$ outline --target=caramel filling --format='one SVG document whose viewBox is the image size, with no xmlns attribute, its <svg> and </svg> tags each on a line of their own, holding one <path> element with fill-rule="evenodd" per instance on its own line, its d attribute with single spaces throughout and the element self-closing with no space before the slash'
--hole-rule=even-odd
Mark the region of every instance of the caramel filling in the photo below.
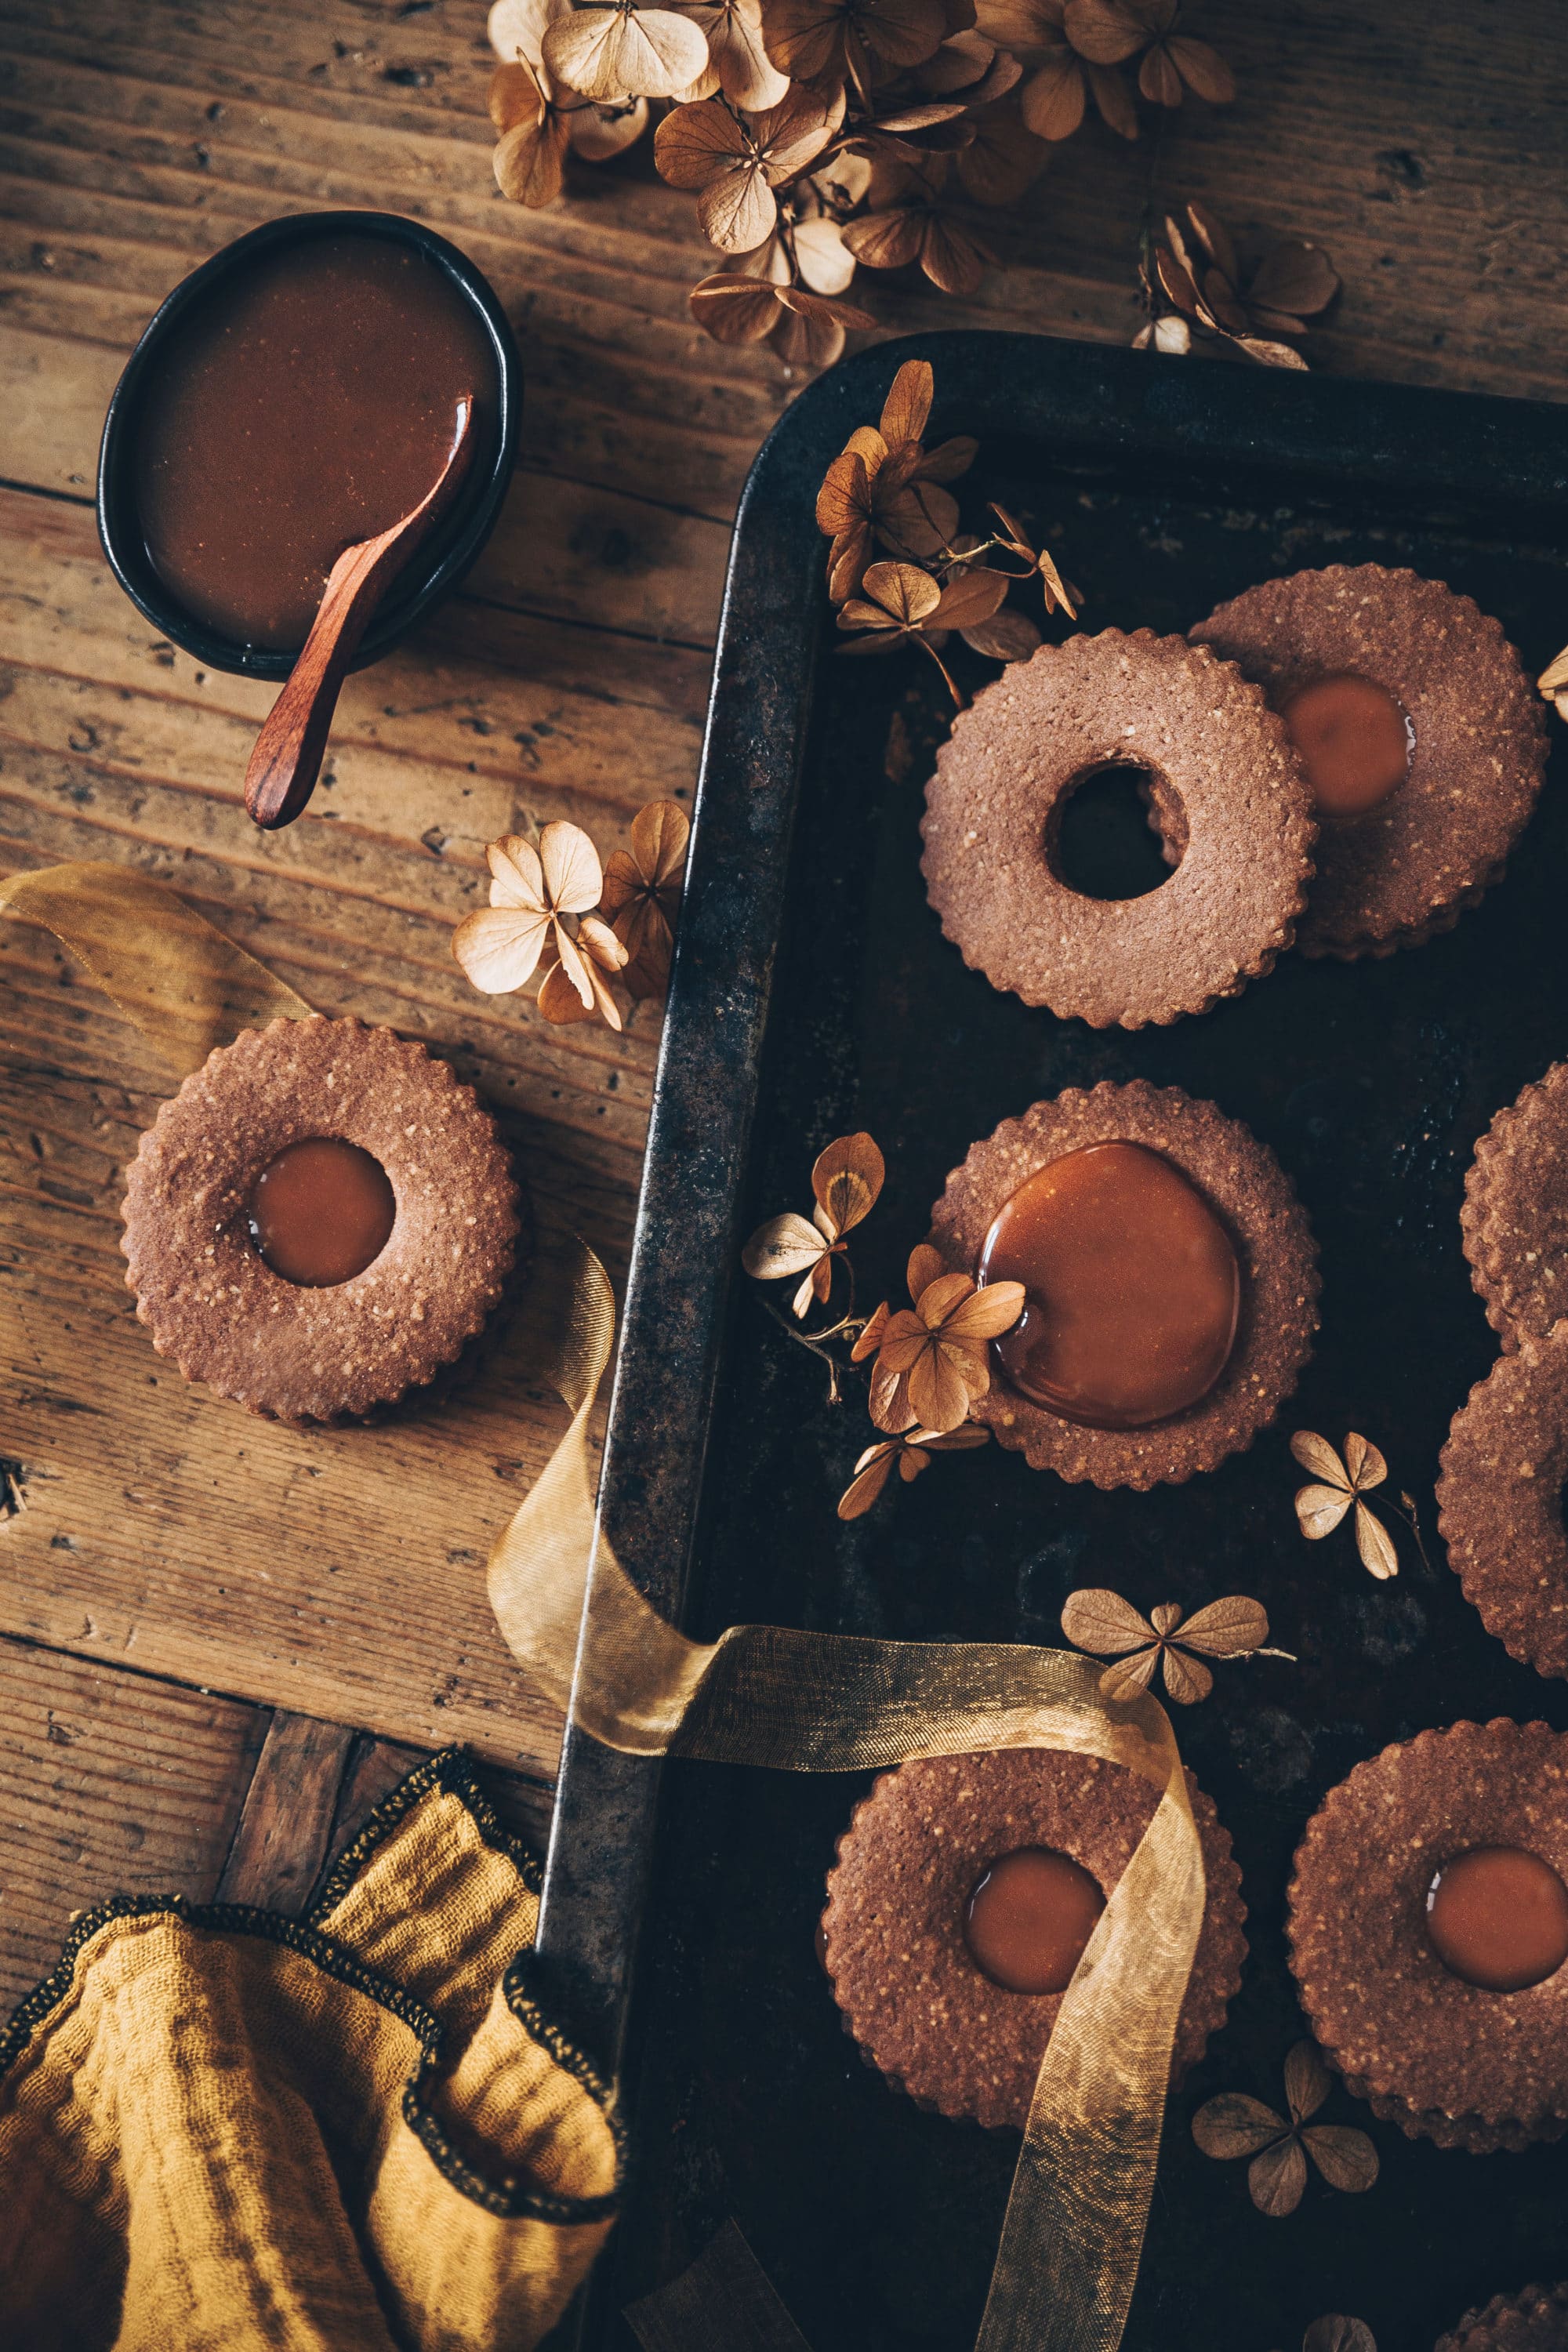
<svg viewBox="0 0 1568 2352">
<path fill-rule="evenodd" d="M 1158 1423 L 1196 1402 L 1215 1384 L 1229 1360 L 1240 1315 L 1241 1275 L 1236 1250 L 1221 1220 L 1187 1177 L 1161 1154 L 1140 1144 L 1107 1141 L 1069 1153 L 1040 1169 L 1005 1203 L 989 1230 L 980 1261 L 980 1280 L 1020 1280 L 1028 1293 L 1020 1323 L 994 1344 L 1005 1378 L 1024 1396 L 1067 1420 L 1088 1426 L 1125 1429 Z"/>
<path fill-rule="evenodd" d="M 1023 1994 L 1059 1993 L 1067 1989 L 1106 1901 L 1094 1877 L 1068 1855 L 1053 1849 L 1031 1846 L 1008 1851 L 987 1865 L 968 1898 L 963 1923 L 964 1940 L 972 1958 L 986 1978 L 1006 1990 Z"/>
<path fill-rule="evenodd" d="M 1406 779 L 1414 732 L 1405 710 L 1389 692 L 1368 678 L 1346 672 L 1327 677 L 1301 688 L 1284 703 L 1280 715 L 1305 766 L 1320 817 L 1344 820 L 1360 816 L 1389 798 Z"/>
<path fill-rule="evenodd" d="M 395 1193 L 383 1167 L 368 1151 L 336 1138 L 311 1138 L 292 1143 L 276 1155 L 257 1177 L 248 1205 L 249 1232 L 255 1247 L 276 1274 L 299 1286 L 323 1287 L 344 1284 L 376 1260 L 391 1234 L 397 1212 Z"/>
<path fill-rule="evenodd" d="M 1446 1968 L 1468 1983 L 1490 1991 L 1513 1992 L 1539 1984 L 1555 1973 L 1568 1958 L 1568 1892 L 1554 1868 L 1532 1853 L 1511 1846 L 1473 1848 L 1443 1864 L 1426 1895 L 1426 1932 L 1434 1951 Z"/>
</svg>

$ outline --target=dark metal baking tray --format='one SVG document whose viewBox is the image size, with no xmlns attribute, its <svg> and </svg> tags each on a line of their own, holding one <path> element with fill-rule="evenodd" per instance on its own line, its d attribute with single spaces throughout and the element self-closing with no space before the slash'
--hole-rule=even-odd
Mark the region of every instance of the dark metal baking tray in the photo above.
<svg viewBox="0 0 1568 2352">
<path fill-rule="evenodd" d="M 1568 2270 L 1568 2146 L 1479 2158 L 1407 2141 L 1337 2088 L 1326 2117 L 1372 2126 L 1384 2172 L 1360 2199 L 1314 2184 L 1288 2221 L 1252 2210 L 1241 2168 L 1201 2157 L 1187 2126 L 1202 2097 L 1235 2087 L 1279 2103 L 1280 2061 L 1301 2029 L 1284 1958 L 1283 1901 L 1291 1854 L 1310 1811 L 1358 1759 L 1425 1726 L 1504 1715 L 1568 1727 L 1568 1688 L 1512 1663 L 1467 1604 L 1432 1530 L 1431 1489 L 1448 1419 L 1497 1352 L 1459 1252 L 1460 1185 L 1475 1139 L 1498 1108 L 1568 1049 L 1568 835 L 1561 760 L 1504 881 L 1446 938 L 1388 960 L 1344 966 L 1292 957 L 1207 1016 L 1136 1034 L 1096 1033 L 994 992 L 941 937 L 917 871 L 921 788 L 946 719 L 940 678 L 920 657 L 835 660 L 812 503 L 826 466 L 911 354 L 935 366 L 934 431 L 980 436 L 965 520 L 995 495 L 1034 524 L 1086 598 L 1082 625 L 1180 631 L 1252 581 L 1302 567 L 1373 560 L 1446 579 L 1500 617 L 1533 670 L 1568 636 L 1568 409 L 1150 358 L 1026 336 L 956 332 L 884 346 L 831 373 L 795 402 L 757 458 L 737 521 L 606 1451 L 603 1520 L 650 1596 L 695 1633 L 755 1620 L 907 1638 L 1059 1641 L 1059 1606 L 1074 1586 L 1110 1584 L 1139 1604 L 1255 1594 L 1297 1664 L 1262 1659 L 1223 1668 L 1214 1697 L 1177 1717 L 1184 1753 L 1234 1836 L 1250 1915 L 1246 1984 L 1200 2072 L 1173 2099 L 1128 2343 L 1132 2352 L 1290 2352 L 1322 2312 L 1359 2314 L 1384 2352 L 1425 2352 L 1470 2303 Z M 1138 1076 L 1214 1099 L 1272 1146 L 1299 1186 L 1323 1252 L 1323 1329 L 1297 1400 L 1250 1450 L 1213 1475 L 1145 1495 L 1068 1486 L 994 1448 L 946 1459 L 851 1527 L 834 1509 L 868 1430 L 860 1401 L 830 1411 L 817 1364 L 780 1335 L 736 1265 L 740 1240 L 763 1215 L 806 1203 L 811 1157 L 833 1134 L 865 1126 L 887 1152 L 888 1188 L 856 1251 L 865 1300 L 898 1295 L 903 1262 L 950 1168 L 1002 1118 L 1067 1086 Z M 621 2305 L 673 2276 L 733 2214 L 816 2352 L 968 2352 L 983 2301 L 1016 2144 L 921 2112 L 858 2062 L 814 1957 L 814 1929 L 836 1841 L 866 1782 L 690 1765 L 632 1765 L 572 1736 L 563 1760 L 541 1942 L 563 1993 L 625 2069 L 636 2152 L 626 2214 L 603 2263 L 586 2341 L 628 2347 Z M 1370 1434 L 1422 1503 L 1432 1564 L 1373 1584 L 1345 1533 L 1310 1548 L 1295 1528 L 1290 1429 Z M 902 782 L 884 772 L 895 712 L 915 755 Z"/>
</svg>

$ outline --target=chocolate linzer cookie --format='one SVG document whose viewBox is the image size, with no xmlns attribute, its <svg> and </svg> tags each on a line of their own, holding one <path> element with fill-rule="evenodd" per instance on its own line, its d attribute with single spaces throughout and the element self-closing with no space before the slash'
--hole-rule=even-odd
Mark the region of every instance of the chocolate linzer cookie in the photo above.
<svg viewBox="0 0 1568 2352">
<path fill-rule="evenodd" d="M 190 1076 L 145 1134 L 128 1174 L 122 1244 L 141 1318 L 184 1374 L 262 1412 L 300 1422 L 361 1414 L 429 1380 L 479 1331 L 512 1266 L 520 1231 L 520 1193 L 490 1118 L 447 1066 L 389 1030 L 314 1016 L 244 1033 Z"/>
<path fill-rule="evenodd" d="M 1029 1296 L 1019 1325 L 993 1345 L 992 1387 L 971 1410 L 1034 1466 L 1106 1487 L 1181 1482 L 1247 1446 L 1293 1389 L 1318 1324 L 1317 1250 L 1289 1180 L 1265 1145 L 1211 1104 L 1142 1082 L 1069 1091 L 1031 1108 L 973 1147 L 932 1210 L 931 1240 L 953 1270 L 1023 1282 Z"/>
<path fill-rule="evenodd" d="M 1489 1632 L 1504 1643 L 1510 1654 L 1546 1675 L 1568 1675 L 1568 1545 L 1562 1498 L 1568 1470 L 1568 1328 L 1566 1324 L 1551 1339 L 1524 1338 L 1514 1353 L 1502 1355 L 1455 1417 L 1443 1452 L 1436 1496 L 1439 1527 L 1451 1564 Z"/>
<path fill-rule="evenodd" d="M 923 2105 L 994 2127 L 1024 2127 L 1043 2053 L 1079 1954 L 1154 1812 L 1158 1792 L 1140 1777 L 1110 1761 L 1056 1750 L 1016 1749 L 918 1760 L 879 1777 L 840 1841 L 822 1925 L 824 1961 L 847 2026 L 870 2064 Z M 1206 1873 L 1206 1907 L 1172 2058 L 1174 2081 L 1198 2061 L 1239 1985 L 1246 1916 L 1229 1837 L 1189 1772 L 1187 1779 Z"/>
<path fill-rule="evenodd" d="M 1296 936 L 1304 953 L 1349 959 L 1388 954 L 1448 929 L 1495 879 L 1536 803 L 1544 771 L 1546 735 L 1541 705 L 1500 625 L 1441 583 L 1368 564 L 1305 572 L 1262 583 L 1225 604 L 1189 633 L 1261 684 L 1303 756 L 1319 820 L 1315 877 Z"/>
<path fill-rule="evenodd" d="M 1516 1347 L 1522 1333 L 1544 1336 L 1568 1313 L 1568 1187 L 1563 1180 L 1568 1162 L 1568 1064 L 1559 1063 L 1498 1113 L 1479 1142 L 1466 1181 L 1461 1226 L 1472 1282 L 1506 1350 Z"/>
<path fill-rule="evenodd" d="M 1312 868 L 1313 822 L 1303 772 L 1281 724 L 1235 667 L 1176 638 L 1110 631 L 1071 638 L 1010 667 L 954 722 L 927 792 L 922 873 L 944 932 L 994 986 L 1099 1027 L 1167 1024 L 1237 993 L 1290 945 Z M 1172 877 L 1142 896 L 1118 900 L 1088 897 L 1071 887 L 1060 869 L 1061 815 L 1077 787 L 1102 769 L 1130 764 L 1143 771 L 1150 824 L 1159 832 Z"/>
<path fill-rule="evenodd" d="M 1467 2313 L 1452 2332 L 1441 2336 L 1434 2352 L 1568 2352 L 1568 2284 L 1531 2284 L 1512 2294 L 1499 2294 L 1482 2308 Z"/>
<path fill-rule="evenodd" d="M 1424 1733 L 1358 1766 L 1316 1812 L 1298 1850 L 1289 1896 L 1290 1961 L 1315 2037 L 1351 2090 L 1409 2135 L 1481 2153 L 1559 2137 L 1568 2126 L 1568 1734 L 1500 1719 Z"/>
</svg>

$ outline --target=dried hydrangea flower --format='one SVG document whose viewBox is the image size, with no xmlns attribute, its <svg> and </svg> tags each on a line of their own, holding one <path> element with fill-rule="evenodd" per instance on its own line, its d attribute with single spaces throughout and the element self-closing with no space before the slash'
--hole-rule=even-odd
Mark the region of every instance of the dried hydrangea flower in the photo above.
<svg viewBox="0 0 1568 2352">
<path fill-rule="evenodd" d="M 1062 1629 L 1069 1643 L 1092 1654 L 1118 1658 L 1100 1678 L 1099 1689 L 1107 1700 L 1126 1700 L 1148 1688 L 1161 1668 L 1167 1695 L 1178 1704 L 1193 1704 L 1210 1695 L 1213 1675 L 1192 1652 L 1216 1658 L 1287 1654 L 1265 1650 L 1269 1630 L 1266 1612 L 1258 1602 L 1242 1596 L 1227 1596 L 1205 1606 L 1187 1621 L 1179 1603 L 1160 1604 L 1147 1618 L 1114 1591 L 1086 1588 L 1069 1595 L 1061 1613 Z"/>
<path fill-rule="evenodd" d="M 655 140 L 655 163 L 661 176 L 673 186 L 697 192 L 699 220 L 710 243 L 727 253 L 752 252 L 772 235 L 778 216 L 774 188 L 795 181 L 827 143 L 837 123 L 808 90 L 791 89 L 782 104 L 747 120 L 716 98 L 677 106 L 660 122 Z"/>
<path fill-rule="evenodd" d="M 1373 1577 L 1384 1581 L 1398 1573 L 1398 1555 L 1386 1528 L 1363 1499 L 1366 1492 L 1385 1481 L 1388 1468 L 1380 1450 L 1353 1431 L 1346 1438 L 1343 1459 L 1320 1434 L 1303 1430 L 1290 1437 L 1291 1455 L 1318 1482 L 1297 1490 L 1294 1506 L 1302 1534 L 1310 1540 L 1320 1540 L 1333 1531 L 1353 1507 L 1356 1544 L 1363 1564 Z"/>
<path fill-rule="evenodd" d="M 885 1181 L 885 1163 L 872 1138 L 864 1131 L 833 1140 L 817 1158 L 811 1174 L 816 1205 L 811 1221 L 791 1213 L 766 1221 L 751 1236 L 742 1255 L 745 1270 L 759 1281 L 802 1276 L 791 1308 L 797 1319 L 804 1318 L 814 1300 L 825 1304 L 830 1294 L 834 1259 L 845 1255 L 845 1237 L 873 1208 Z"/>
<path fill-rule="evenodd" d="M 884 1490 L 896 1461 L 901 1481 L 910 1483 L 928 1465 L 937 1452 L 968 1450 L 988 1443 L 989 1430 L 973 1422 L 964 1422 L 952 1431 L 942 1432 L 915 1428 L 873 1444 L 858 1456 L 853 1479 L 837 1505 L 838 1518 L 848 1521 L 868 1512 Z"/>
<path fill-rule="evenodd" d="M 979 1288 L 969 1275 L 950 1272 L 938 1251 L 923 1244 L 911 1254 L 906 1276 L 914 1308 L 891 1312 L 880 1307 L 857 1343 L 851 1360 L 863 1359 L 874 1332 L 877 1353 L 868 1408 L 874 1424 L 891 1435 L 918 1425 L 941 1433 L 950 1433 L 967 1418 L 972 1403 L 989 1390 L 989 1342 L 1012 1328 L 1023 1311 L 1026 1295 L 1023 1284 L 999 1281 Z"/>
<path fill-rule="evenodd" d="M 629 850 L 614 852 L 605 865 L 600 908 L 629 958 L 619 978 L 635 998 L 662 996 L 668 984 L 690 824 L 677 803 L 662 800 L 644 806 L 632 825 Z"/>
<path fill-rule="evenodd" d="M 1297 2210 L 1307 2184 L 1309 2159 L 1331 2187 L 1351 2193 L 1363 2193 L 1377 2181 L 1379 2165 L 1375 2147 L 1366 2134 L 1356 2128 L 1310 2124 L 1332 2088 L 1330 2072 L 1313 2043 L 1303 2041 L 1293 2046 L 1285 2061 L 1284 2078 L 1288 2116 L 1282 2116 L 1260 2101 L 1242 2094 L 1224 2094 L 1205 2103 L 1192 2119 L 1193 2138 L 1205 2154 L 1223 2161 L 1249 2157 L 1247 2185 L 1252 2202 L 1263 2214 L 1279 2219 Z"/>
<path fill-rule="evenodd" d="M 489 907 L 469 915 L 453 934 L 453 953 L 474 986 L 488 993 L 515 992 L 538 972 L 541 976 L 540 1009 L 547 1019 L 557 1022 L 598 1015 L 617 1031 L 622 1020 L 604 975 L 617 972 L 627 961 L 626 950 L 596 912 L 604 881 L 598 855 L 587 835 L 574 824 L 558 820 L 543 827 L 537 846 L 521 835 L 506 835 L 487 846 L 490 875 Z"/>
</svg>

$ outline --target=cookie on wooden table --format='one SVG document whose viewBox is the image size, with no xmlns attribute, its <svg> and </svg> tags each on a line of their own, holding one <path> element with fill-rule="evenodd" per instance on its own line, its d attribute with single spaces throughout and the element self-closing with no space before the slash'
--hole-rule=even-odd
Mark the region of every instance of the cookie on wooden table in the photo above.
<svg viewBox="0 0 1568 2352">
<path fill-rule="evenodd" d="M 521 1197 L 492 1119 L 447 1066 L 388 1029 L 314 1016 L 244 1033 L 190 1076 L 145 1134 L 128 1174 L 122 1245 L 140 1318 L 184 1375 L 263 1413 L 291 1421 L 332 1421 L 391 1402 L 455 1361 L 500 1299 L 519 1247 Z"/>
</svg>

